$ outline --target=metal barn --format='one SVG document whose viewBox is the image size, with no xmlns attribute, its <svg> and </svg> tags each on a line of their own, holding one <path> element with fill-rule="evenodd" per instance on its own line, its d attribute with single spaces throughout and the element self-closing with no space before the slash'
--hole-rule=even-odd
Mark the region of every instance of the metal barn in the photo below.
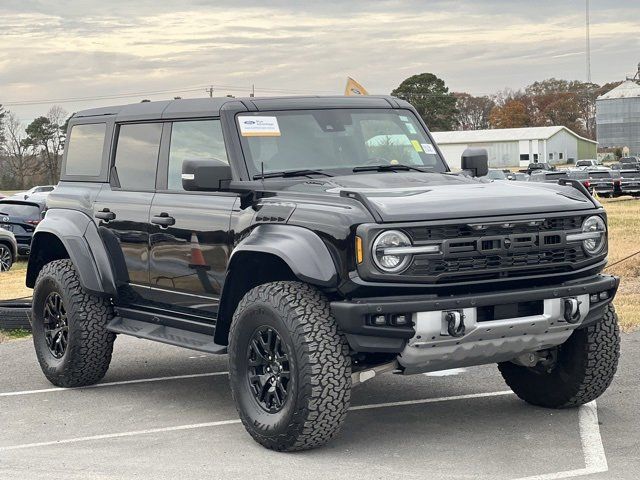
<svg viewBox="0 0 640 480">
<path fill-rule="evenodd" d="M 595 159 L 597 154 L 597 142 L 581 137 L 566 127 L 560 126 L 541 127 L 441 132 L 431 132 L 443 153 L 448 164 L 453 168 L 460 168 L 460 156 L 467 147 L 486 148 L 488 152 L 490 167 L 498 168 L 517 167 L 525 166 L 534 161 L 547 162 L 554 164 L 572 163 L 580 159 Z"/>
</svg>

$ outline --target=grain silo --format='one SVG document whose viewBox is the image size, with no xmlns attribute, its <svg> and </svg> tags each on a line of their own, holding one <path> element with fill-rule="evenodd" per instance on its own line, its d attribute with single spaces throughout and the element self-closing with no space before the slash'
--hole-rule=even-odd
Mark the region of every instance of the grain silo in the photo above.
<svg viewBox="0 0 640 480">
<path fill-rule="evenodd" d="M 629 78 L 617 87 L 596 99 L 596 105 L 597 140 L 600 148 L 628 148 L 630 155 L 640 155 L 640 63 L 637 72 L 633 78 Z"/>
</svg>

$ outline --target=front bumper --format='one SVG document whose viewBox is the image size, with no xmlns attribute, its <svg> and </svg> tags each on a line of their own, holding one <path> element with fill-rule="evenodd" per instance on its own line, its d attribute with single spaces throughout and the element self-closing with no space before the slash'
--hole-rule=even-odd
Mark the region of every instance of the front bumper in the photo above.
<svg viewBox="0 0 640 480">
<path fill-rule="evenodd" d="M 617 276 L 597 275 L 589 278 L 541 288 L 500 291 L 475 295 L 443 296 L 411 296 L 370 298 L 331 302 L 333 315 L 346 335 L 352 349 L 359 352 L 375 352 L 398 353 L 400 363 L 405 369 L 405 373 L 412 373 L 508 360 L 522 353 L 538 350 L 563 343 L 573 330 L 584 327 L 601 317 L 606 306 L 614 297 L 619 284 Z M 461 337 L 453 337 L 441 328 L 443 315 L 448 311 L 457 311 L 465 316 L 466 331 Z M 371 324 L 371 316 L 404 314 L 412 319 L 411 326 L 376 326 Z M 580 302 L 580 320 L 574 323 L 564 321 L 563 299 L 574 298 Z M 491 315 L 508 307 L 512 309 L 524 305 L 539 305 L 540 310 L 518 316 L 510 316 L 493 319 Z M 596 294 L 599 300 L 593 301 L 592 294 Z M 602 299 L 598 296 L 605 291 Z"/>
</svg>

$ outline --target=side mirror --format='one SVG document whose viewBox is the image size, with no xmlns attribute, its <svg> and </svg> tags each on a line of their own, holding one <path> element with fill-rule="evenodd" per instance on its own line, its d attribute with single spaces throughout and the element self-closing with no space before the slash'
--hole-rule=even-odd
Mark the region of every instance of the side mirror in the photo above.
<svg viewBox="0 0 640 480">
<path fill-rule="evenodd" d="M 461 168 L 469 172 L 473 177 L 482 177 L 488 175 L 488 154 L 486 149 L 480 148 L 466 148 L 461 157 Z"/>
<path fill-rule="evenodd" d="M 226 163 L 218 159 L 212 158 L 206 159 L 183 160 L 182 168 L 182 184 L 185 191 L 214 191 L 223 189 L 223 183 L 228 182 L 232 180 L 231 167 Z"/>
</svg>

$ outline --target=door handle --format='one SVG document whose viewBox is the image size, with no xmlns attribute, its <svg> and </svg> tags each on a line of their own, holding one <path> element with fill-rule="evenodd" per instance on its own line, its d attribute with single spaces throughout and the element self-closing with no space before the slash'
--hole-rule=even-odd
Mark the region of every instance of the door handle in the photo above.
<svg viewBox="0 0 640 480">
<path fill-rule="evenodd" d="M 175 219 L 167 214 L 166 212 L 163 212 L 158 215 L 152 216 L 151 223 L 158 225 L 162 228 L 167 228 L 175 224 Z"/>
<path fill-rule="evenodd" d="M 115 213 L 110 211 L 108 208 L 105 208 L 100 211 L 97 212 L 93 215 L 97 218 L 105 221 L 106 222 L 114 220 L 116 218 L 116 214 Z"/>
</svg>

